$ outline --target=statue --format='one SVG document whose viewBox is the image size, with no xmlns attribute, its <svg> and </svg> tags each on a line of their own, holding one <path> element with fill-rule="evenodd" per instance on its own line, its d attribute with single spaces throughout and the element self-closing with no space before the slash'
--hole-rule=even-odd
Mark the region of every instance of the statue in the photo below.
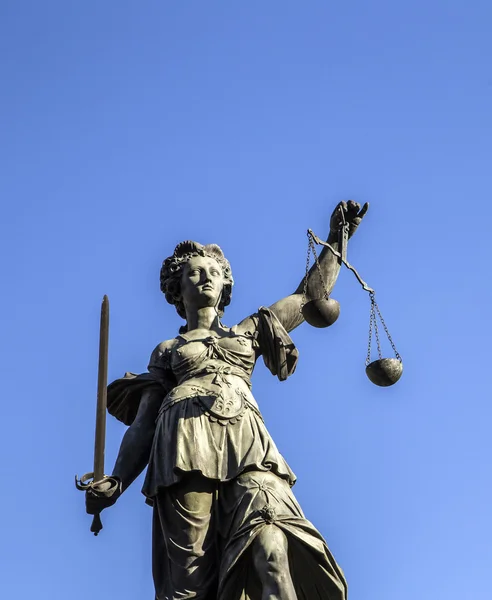
<svg viewBox="0 0 492 600">
<path fill-rule="evenodd" d="M 346 580 L 319 531 L 306 519 L 291 490 L 296 478 L 269 435 L 251 390 L 250 376 L 260 355 L 268 369 L 282 381 L 295 371 L 298 353 L 288 333 L 303 323 L 303 303 L 331 292 L 340 270 L 340 260 L 325 247 L 319 257 L 318 273 L 314 265 L 294 293 L 267 308 L 263 307 L 233 327 L 226 327 L 221 320 L 232 294 L 233 280 L 231 268 L 219 246 L 186 241 L 177 245 L 172 255 L 163 262 L 160 277 L 161 290 L 186 323 L 177 336 L 158 345 L 151 355 L 147 373 L 136 375 L 129 373 L 107 387 L 107 411 L 128 426 L 112 474 L 86 491 L 86 512 L 96 515 L 113 504 L 147 466 L 147 472 L 142 492 L 153 509 L 153 575 L 157 600 L 346 600 Z M 347 238 L 353 235 L 369 206 L 350 201 L 339 203 L 331 217 L 328 244 L 336 250 L 342 225 L 347 228 Z"/>
</svg>

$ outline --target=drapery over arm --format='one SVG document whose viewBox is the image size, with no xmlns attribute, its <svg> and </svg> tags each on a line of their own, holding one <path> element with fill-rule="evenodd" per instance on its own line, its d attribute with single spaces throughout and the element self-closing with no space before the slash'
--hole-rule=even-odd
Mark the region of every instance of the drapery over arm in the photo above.
<svg viewBox="0 0 492 600">
<path fill-rule="evenodd" d="M 116 380 L 108 386 L 107 399 L 107 408 L 109 413 L 124 424 L 129 426 L 135 420 L 143 393 L 151 389 L 162 394 L 163 399 L 176 384 L 175 380 L 167 360 L 167 353 L 161 351 L 159 345 L 152 354 L 148 368 L 149 372 L 137 375 L 129 372 L 125 373 L 124 377 Z"/>
<path fill-rule="evenodd" d="M 273 311 L 265 307 L 261 307 L 258 311 L 258 341 L 265 364 L 272 374 L 277 376 L 280 381 L 284 381 L 289 376 L 294 373 L 298 359 L 298 351 L 289 335 Z"/>
</svg>

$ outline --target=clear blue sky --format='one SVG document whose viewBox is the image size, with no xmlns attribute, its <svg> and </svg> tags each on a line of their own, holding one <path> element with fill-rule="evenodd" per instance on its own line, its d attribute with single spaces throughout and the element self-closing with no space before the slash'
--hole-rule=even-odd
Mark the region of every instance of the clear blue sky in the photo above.
<svg viewBox="0 0 492 600">
<path fill-rule="evenodd" d="M 490 600 L 492 596 L 492 457 L 490 371 L 492 124 L 492 4 L 486 0 L 345 1 L 165 0 L 144 1 L 4 0 L 0 3 L 0 162 L 2 294 L 0 363 L 3 371 L 1 457 L 0 596 L 13 599 L 153 598 L 150 557 L 151 510 L 144 504 L 138 481 L 105 517 L 103 534 L 94 539 L 72 476 L 91 470 L 100 300 L 105 292 L 111 300 L 110 378 L 144 370 L 154 345 L 175 335 L 180 321 L 158 290 L 159 264 L 183 238 L 220 244 L 231 261 L 236 285 L 224 322 L 229 325 L 294 290 L 304 272 L 307 227 L 325 236 L 331 211 L 341 198 L 371 203 L 371 209 L 349 248 L 349 258 L 378 293 L 379 303 L 406 365 L 400 384 L 387 390 L 373 387 L 363 373 L 370 302 L 351 274 L 343 271 L 333 294 L 343 308 L 337 324 L 325 331 L 302 326 L 292 334 L 302 356 L 295 376 L 281 384 L 259 364 L 253 386 L 271 433 L 299 478 L 295 490 L 307 516 L 323 533 L 349 580 L 350 600 Z M 125 427 L 112 419 L 108 420 L 107 461 L 110 469 Z"/>
</svg>

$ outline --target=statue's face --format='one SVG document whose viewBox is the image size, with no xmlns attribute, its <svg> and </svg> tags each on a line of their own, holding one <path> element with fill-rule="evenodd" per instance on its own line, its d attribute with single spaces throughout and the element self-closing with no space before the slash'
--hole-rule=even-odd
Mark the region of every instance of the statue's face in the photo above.
<svg viewBox="0 0 492 600">
<path fill-rule="evenodd" d="M 220 300 L 223 288 L 224 281 L 222 269 L 218 262 L 214 259 L 209 257 L 196 256 L 191 258 L 184 268 L 181 278 L 181 291 L 184 304 L 187 309 L 197 309 L 205 307 L 212 307 L 217 306 Z"/>
</svg>

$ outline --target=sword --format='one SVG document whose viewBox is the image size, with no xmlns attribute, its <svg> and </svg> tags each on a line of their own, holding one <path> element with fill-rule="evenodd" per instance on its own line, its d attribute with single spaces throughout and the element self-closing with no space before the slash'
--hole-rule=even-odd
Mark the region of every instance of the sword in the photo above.
<svg viewBox="0 0 492 600">
<path fill-rule="evenodd" d="M 102 301 L 100 323 L 99 357 L 98 368 L 97 399 L 94 456 L 93 472 L 84 474 L 80 479 L 75 476 L 75 484 L 78 489 L 84 491 L 92 490 L 97 485 L 108 479 L 111 480 L 104 473 L 105 440 L 106 428 L 107 390 L 108 354 L 109 322 L 109 300 L 105 294 Z M 102 524 L 99 513 L 94 515 L 92 524 L 90 529 L 96 537 L 102 528 Z"/>
<path fill-rule="evenodd" d="M 109 328 L 109 302 L 108 297 L 104 295 L 101 308 L 100 329 L 99 355 L 98 372 L 97 397 L 96 422 L 95 435 L 94 462 L 94 482 L 100 482 L 104 477 L 104 469 L 105 447 L 107 395 L 108 348 Z"/>
</svg>

